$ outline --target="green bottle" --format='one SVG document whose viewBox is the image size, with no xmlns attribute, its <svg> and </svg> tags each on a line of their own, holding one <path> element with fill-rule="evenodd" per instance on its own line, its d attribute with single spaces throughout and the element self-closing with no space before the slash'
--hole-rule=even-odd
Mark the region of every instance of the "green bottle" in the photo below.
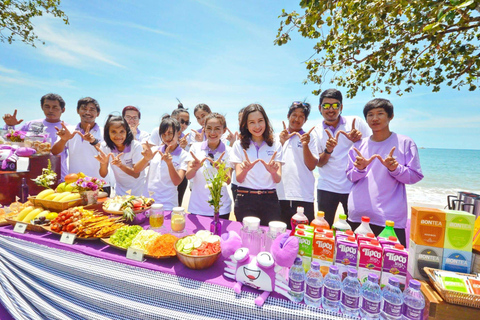
<svg viewBox="0 0 480 320">
<path fill-rule="evenodd" d="M 389 236 L 393 236 L 397 238 L 398 240 L 398 238 L 394 230 L 394 221 L 388 220 L 386 220 L 385 225 L 386 225 L 384 229 L 378 236 L 379 237 L 388 238 Z"/>
</svg>

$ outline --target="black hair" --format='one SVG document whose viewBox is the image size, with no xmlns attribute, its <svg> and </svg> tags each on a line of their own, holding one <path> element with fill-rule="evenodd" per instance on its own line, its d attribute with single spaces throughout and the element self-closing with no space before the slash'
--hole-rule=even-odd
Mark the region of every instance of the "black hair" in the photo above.
<svg viewBox="0 0 480 320">
<path fill-rule="evenodd" d="M 126 106 L 122 111 L 122 117 L 125 117 L 125 113 L 128 111 L 134 111 L 138 113 L 138 118 L 141 119 L 141 114 L 140 110 L 136 107 L 132 106 Z"/>
<path fill-rule="evenodd" d="M 81 99 L 80 99 L 77 104 L 77 112 L 82 107 L 86 106 L 90 103 L 92 103 L 94 104 L 96 108 L 98 113 L 100 113 L 100 107 L 98 101 L 90 97 L 86 97 Z"/>
<path fill-rule="evenodd" d="M 342 94 L 339 90 L 335 89 L 327 89 L 321 93 L 319 100 L 319 104 L 321 105 L 324 98 L 330 98 L 338 100 L 341 103 L 339 104 L 343 104 L 342 100 L 343 102 Z"/>
<path fill-rule="evenodd" d="M 268 146 L 272 146 L 274 141 L 273 136 L 273 130 L 267 115 L 263 107 L 259 104 L 250 104 L 244 109 L 240 126 L 240 136 L 241 144 L 242 148 L 246 150 L 249 148 L 252 135 L 248 129 L 248 118 L 249 114 L 258 111 L 261 113 L 264 118 L 265 122 L 265 130 L 263 134 L 264 141 L 266 142 Z"/>
<path fill-rule="evenodd" d="M 206 127 L 208 120 L 213 119 L 213 118 L 218 119 L 223 126 L 223 128 L 226 128 L 226 120 L 224 116 L 219 113 L 215 112 L 211 113 L 205 117 L 205 127 Z"/>
<path fill-rule="evenodd" d="M 104 139 L 106 143 L 107 146 L 112 150 L 116 148 L 115 144 L 114 143 L 111 139 L 110 137 L 109 130 L 110 127 L 113 122 L 120 122 L 123 127 L 125 128 L 126 132 L 126 138 L 123 143 L 123 145 L 128 146 L 131 144 L 134 139 L 133 134 L 130 128 L 130 127 L 126 121 L 122 116 L 110 114 L 107 119 L 104 128 Z"/>
<path fill-rule="evenodd" d="M 367 115 L 370 110 L 378 108 L 383 108 L 386 112 L 388 116 L 388 118 L 392 118 L 394 114 L 394 109 L 393 105 L 389 100 L 382 98 L 376 98 L 366 103 L 363 112 L 365 118 L 367 118 Z"/>
<path fill-rule="evenodd" d="M 185 113 L 189 114 L 188 110 L 184 108 L 182 103 L 179 103 L 177 108 L 173 110 L 171 116 L 174 117 L 180 114 L 181 113 Z"/>
<path fill-rule="evenodd" d="M 45 100 L 49 100 L 58 101 L 60 105 L 62 110 L 66 108 L 65 107 L 66 104 L 62 97 L 60 95 L 52 93 L 48 93 L 41 97 L 41 106 L 42 108 L 45 101 Z"/>
<path fill-rule="evenodd" d="M 289 110 L 287 116 L 288 117 L 293 113 L 295 109 L 299 108 L 302 109 L 303 112 L 305 116 L 305 120 L 307 120 L 310 113 L 310 111 L 311 107 L 309 103 L 296 101 L 294 102 L 293 102 L 289 108 Z"/>
<path fill-rule="evenodd" d="M 202 103 L 195 106 L 194 111 L 194 116 L 197 111 L 202 110 L 210 114 L 212 112 L 209 106 L 203 103 Z"/>
<path fill-rule="evenodd" d="M 159 127 L 159 130 L 160 138 L 171 126 L 173 133 L 174 136 L 176 133 L 181 131 L 181 127 L 179 121 L 167 114 L 162 117 L 162 120 Z"/>
</svg>

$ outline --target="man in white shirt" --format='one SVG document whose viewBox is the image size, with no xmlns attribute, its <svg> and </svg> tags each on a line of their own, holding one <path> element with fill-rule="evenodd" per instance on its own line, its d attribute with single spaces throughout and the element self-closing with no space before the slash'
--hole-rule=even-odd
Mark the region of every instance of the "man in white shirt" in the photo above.
<svg viewBox="0 0 480 320">
<path fill-rule="evenodd" d="M 371 132 L 367 124 L 362 118 L 354 116 L 341 116 L 343 108 L 341 91 L 334 89 L 328 89 L 320 94 L 319 105 L 319 110 L 324 119 L 322 123 L 318 125 L 312 133 L 315 137 L 319 154 L 319 160 L 317 164 L 319 176 L 317 183 L 317 193 L 318 211 L 325 211 L 325 218 L 332 227 L 339 202 L 341 203 L 346 214 L 348 214 L 348 196 L 351 190 L 352 184 L 347 178 L 345 170 L 348 162 L 348 152 L 354 143 L 364 137 L 370 136 Z"/>
<path fill-rule="evenodd" d="M 137 107 L 131 106 L 126 106 L 122 111 L 122 116 L 126 121 L 130 127 L 133 134 L 135 140 L 139 141 L 140 143 L 144 143 L 148 141 L 150 137 L 149 133 L 138 128 L 140 123 L 141 113 Z"/>
</svg>

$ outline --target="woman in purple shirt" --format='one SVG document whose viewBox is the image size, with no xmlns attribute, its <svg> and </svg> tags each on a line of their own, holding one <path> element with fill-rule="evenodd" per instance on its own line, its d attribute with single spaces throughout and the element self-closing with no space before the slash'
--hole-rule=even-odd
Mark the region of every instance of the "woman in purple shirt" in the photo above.
<svg viewBox="0 0 480 320">
<path fill-rule="evenodd" d="M 360 224 L 362 216 L 369 216 L 372 229 L 377 236 L 383 229 L 387 220 L 393 220 L 395 224 L 395 231 L 400 242 L 405 245 L 406 241 L 405 229 L 408 216 L 408 210 L 405 184 L 413 184 L 423 179 L 417 147 L 413 140 L 406 136 L 400 135 L 390 131 L 389 124 L 394 117 L 393 106 L 389 100 L 378 98 L 368 102 L 364 108 L 364 115 L 368 124 L 372 131 L 372 135 L 355 143 L 349 153 L 349 162 L 346 170 L 348 179 L 354 183 L 348 199 L 349 217 L 353 230 Z"/>
</svg>

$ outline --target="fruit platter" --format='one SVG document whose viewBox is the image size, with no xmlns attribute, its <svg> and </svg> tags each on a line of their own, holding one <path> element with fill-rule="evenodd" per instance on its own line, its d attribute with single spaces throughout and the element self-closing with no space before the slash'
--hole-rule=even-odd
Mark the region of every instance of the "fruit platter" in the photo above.
<svg viewBox="0 0 480 320">
<path fill-rule="evenodd" d="M 104 237 L 108 237 L 115 233 L 115 231 L 124 226 L 119 217 L 110 217 L 91 210 L 84 209 L 83 207 L 76 207 L 60 212 L 57 217 L 50 221 L 50 225 L 42 227 L 47 231 L 57 234 L 60 234 L 65 231 L 66 232 L 77 234 L 77 239 L 96 240 Z"/>
<path fill-rule="evenodd" d="M 56 217 L 57 213 L 56 212 L 52 212 L 41 207 L 37 207 L 33 206 L 30 202 L 26 202 L 23 206 L 18 206 L 16 210 L 11 211 L 16 214 L 5 218 L 8 223 L 15 226 L 17 222 L 27 223 L 27 230 L 39 232 L 44 232 L 42 225 L 47 224 Z"/>
<path fill-rule="evenodd" d="M 109 238 L 102 238 L 101 240 L 105 243 L 115 248 L 126 251 L 130 247 L 143 250 L 145 257 L 157 259 L 170 258 L 176 256 L 174 245 L 178 238 L 170 234 L 164 234 L 162 235 L 152 230 L 145 230 L 140 226 L 134 225 L 132 226 L 124 226 L 119 229 Z"/>
<path fill-rule="evenodd" d="M 152 198 L 148 198 L 143 196 L 135 196 L 126 195 L 122 196 L 117 196 L 111 199 L 106 200 L 103 204 L 103 211 L 112 214 L 118 215 L 122 215 L 128 221 L 132 221 L 135 217 L 135 215 L 143 212 L 150 208 L 154 201 Z"/>
<path fill-rule="evenodd" d="M 217 259 L 221 252 L 220 237 L 211 233 L 210 231 L 204 230 L 200 230 L 194 235 L 189 235 L 178 240 L 175 244 L 175 249 L 178 259 L 186 266 L 191 269 L 201 270 L 210 267 Z"/>
<path fill-rule="evenodd" d="M 66 191 L 62 192 L 57 192 L 52 189 L 46 189 L 39 193 L 37 196 L 28 198 L 31 203 L 35 206 L 40 206 L 46 209 L 53 211 L 62 211 L 68 209 L 68 208 L 77 206 L 82 204 L 82 200 L 81 195 L 77 192 Z"/>
</svg>

